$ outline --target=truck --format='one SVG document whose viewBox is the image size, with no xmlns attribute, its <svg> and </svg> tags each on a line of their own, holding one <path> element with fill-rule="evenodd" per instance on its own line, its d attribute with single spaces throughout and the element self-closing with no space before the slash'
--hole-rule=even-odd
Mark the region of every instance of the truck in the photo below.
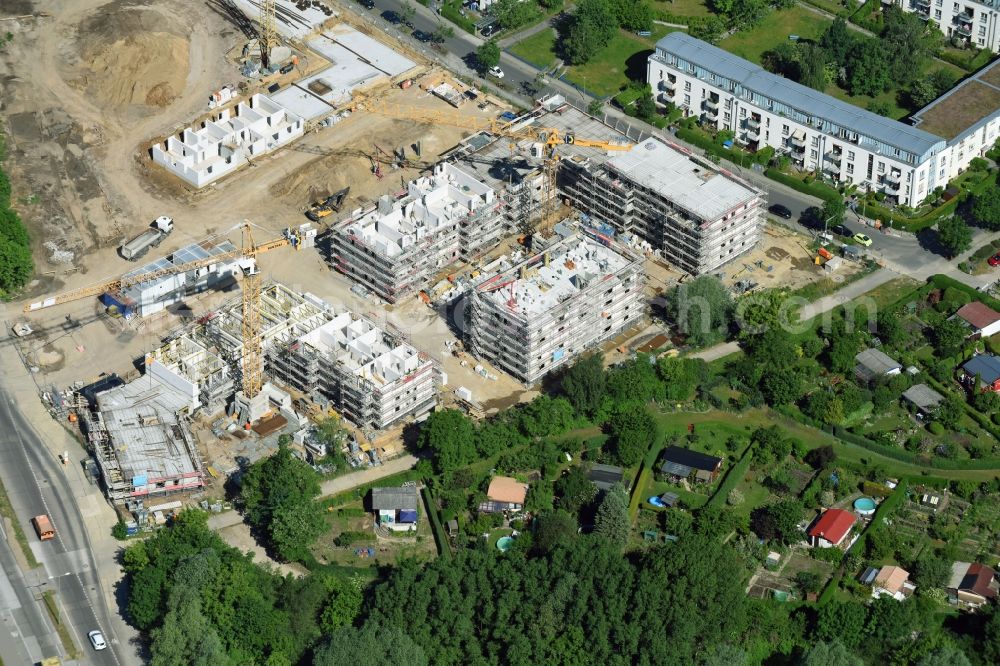
<svg viewBox="0 0 1000 666">
<path fill-rule="evenodd" d="M 130 261 L 135 261 L 144 256 L 150 248 L 158 246 L 173 230 L 173 219 L 166 216 L 160 216 L 150 224 L 150 228 L 132 239 L 124 243 L 120 248 L 120 253 L 123 258 Z"/>
<path fill-rule="evenodd" d="M 43 541 L 53 539 L 55 536 L 55 531 L 47 515 L 43 514 L 32 518 L 32 523 L 39 539 Z"/>
</svg>

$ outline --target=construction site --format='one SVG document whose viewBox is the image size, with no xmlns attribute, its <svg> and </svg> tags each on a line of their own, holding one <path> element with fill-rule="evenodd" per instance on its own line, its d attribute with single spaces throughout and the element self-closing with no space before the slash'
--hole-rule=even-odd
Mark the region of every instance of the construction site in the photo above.
<svg viewBox="0 0 1000 666">
<path fill-rule="evenodd" d="M 543 376 L 592 349 L 627 350 L 667 330 L 647 318 L 648 300 L 689 275 L 725 273 L 730 284 L 754 274 L 767 287 L 825 279 L 796 238 L 764 232 L 763 193 L 661 137 L 628 135 L 553 95 L 524 109 L 460 79 L 407 43 L 361 19 L 349 3 L 238 0 L 212 4 L 157 0 L 139 7 L 117 0 L 94 11 L 82 0 L 70 0 L 58 17 L 10 24 L 20 33 L 1 54 L 14 188 L 33 201 L 21 214 L 31 228 L 38 272 L 13 327 L 16 347 L 53 416 L 78 423 L 98 462 L 110 501 L 140 508 L 145 497 L 200 489 L 236 467 L 235 458 L 265 456 L 282 433 L 301 435 L 316 419 L 338 416 L 350 434 L 342 443 L 351 465 L 374 465 L 402 450 L 402 430 L 437 406 L 457 404 L 479 417 L 535 395 Z M 136 268 L 124 251 L 166 213 L 177 231 L 155 237 L 158 256 Z"/>
</svg>

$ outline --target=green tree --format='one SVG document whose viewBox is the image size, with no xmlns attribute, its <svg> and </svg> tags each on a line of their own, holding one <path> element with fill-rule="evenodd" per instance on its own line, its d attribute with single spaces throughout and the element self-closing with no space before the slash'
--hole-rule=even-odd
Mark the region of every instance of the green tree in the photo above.
<svg viewBox="0 0 1000 666">
<path fill-rule="evenodd" d="M 592 116 L 600 116 L 604 109 L 605 101 L 602 99 L 593 99 L 588 105 L 587 112 Z"/>
<path fill-rule="evenodd" d="M 801 666 L 863 666 L 864 662 L 861 658 L 852 654 L 836 637 L 829 642 L 821 641 L 813 644 L 805 653 L 801 661 Z"/>
<path fill-rule="evenodd" d="M 632 402 L 646 403 L 651 400 L 663 398 L 663 386 L 657 373 L 657 367 L 649 362 L 650 357 L 641 353 L 635 360 L 627 362 L 609 370 L 607 374 L 606 385 L 606 393 L 616 404 L 621 405 Z"/>
<path fill-rule="evenodd" d="M 420 448 L 430 450 L 433 454 L 434 469 L 439 473 L 453 470 L 471 463 L 475 455 L 475 433 L 472 422 L 460 411 L 453 409 L 433 412 L 422 425 L 418 441 Z"/>
<path fill-rule="evenodd" d="M 1000 229 L 1000 186 L 993 185 L 980 194 L 974 196 L 971 211 L 977 223 L 986 228 L 993 230 Z"/>
<path fill-rule="evenodd" d="M 879 95 L 889 89 L 893 83 L 889 73 L 886 51 L 878 40 L 866 39 L 859 42 L 854 50 L 850 52 L 847 67 L 847 81 L 849 89 L 852 95 L 866 95 L 874 97 Z"/>
<path fill-rule="evenodd" d="M 735 312 L 735 318 L 742 335 L 757 334 L 766 331 L 783 330 L 797 322 L 797 314 L 786 305 L 790 292 L 783 288 L 772 288 L 759 290 L 746 294 L 739 299 Z M 785 366 L 790 365 L 786 361 Z"/>
<path fill-rule="evenodd" d="M 489 40 L 480 45 L 476 52 L 476 57 L 480 67 L 484 70 L 497 66 L 500 62 L 501 52 L 498 46 L 494 40 Z"/>
<path fill-rule="evenodd" d="M 944 427 L 950 430 L 956 429 L 961 419 L 965 412 L 963 405 L 959 398 L 952 396 L 948 396 L 938 407 L 936 413 L 936 420 L 940 422 Z"/>
<path fill-rule="evenodd" d="M 765 0 L 733 0 L 731 10 L 728 14 L 728 25 L 731 29 L 738 30 L 747 30 L 760 24 L 771 10 L 768 4 Z"/>
<path fill-rule="evenodd" d="M 939 92 L 929 78 L 920 77 L 913 81 L 910 85 L 908 96 L 910 103 L 909 107 L 915 110 L 922 108 L 931 102 L 938 96 Z"/>
<path fill-rule="evenodd" d="M 951 259 L 969 249 L 972 241 L 972 231 L 961 217 L 953 215 L 939 221 L 937 227 L 938 241 Z"/>
<path fill-rule="evenodd" d="M 846 66 L 857 41 L 860 37 L 849 28 L 843 17 L 838 17 L 825 30 L 819 41 L 820 45 L 834 63 L 842 67 Z"/>
<path fill-rule="evenodd" d="M 400 12 L 400 19 L 403 24 L 412 28 L 412 19 L 414 18 L 416 11 L 415 7 L 407 0 L 402 6 Z"/>
<path fill-rule="evenodd" d="M 939 324 L 932 329 L 932 336 L 931 340 L 938 356 L 945 358 L 954 356 L 958 353 L 965 342 L 968 331 L 966 327 L 960 320 L 954 319 L 949 319 Z"/>
<path fill-rule="evenodd" d="M 30 248 L 20 244 L 6 237 L 0 236 L 0 295 L 12 293 L 26 284 L 30 279 L 34 269 Z"/>
<path fill-rule="evenodd" d="M 791 452 L 792 448 L 791 442 L 785 435 L 782 429 L 777 426 L 769 426 L 756 428 L 751 435 L 751 442 L 755 463 L 762 466 L 768 466 L 782 463 Z"/>
<path fill-rule="evenodd" d="M 698 666 L 745 666 L 747 663 L 747 654 L 743 649 L 729 644 L 716 644 L 709 646 L 707 650 L 699 656 Z"/>
<path fill-rule="evenodd" d="M 695 346 L 707 346 L 720 340 L 726 335 L 731 323 L 733 304 L 729 291 L 717 277 L 709 275 L 704 275 L 674 288 L 667 294 L 666 309 L 669 318 L 676 324 L 677 328 L 687 339 L 689 343 Z"/>
<path fill-rule="evenodd" d="M 313 662 L 313 666 L 342 666 L 347 663 L 356 666 L 382 666 L 386 664 L 394 664 L 410 666 L 426 666 L 429 662 L 424 650 L 400 629 L 393 627 L 380 627 L 373 624 L 367 624 L 361 629 L 346 626 L 332 633 L 316 652 Z"/>
<path fill-rule="evenodd" d="M 655 103 L 651 94 L 647 94 L 640 97 L 636 102 L 636 116 L 647 121 L 653 118 L 656 114 L 656 108 Z"/>
<path fill-rule="evenodd" d="M 773 406 L 790 404 L 796 401 L 801 397 L 803 390 L 802 376 L 798 372 L 782 371 L 772 371 L 768 370 L 762 375 L 761 390 L 768 404 Z"/>
<path fill-rule="evenodd" d="M 825 200 L 821 210 L 821 217 L 825 224 L 830 227 L 843 223 L 846 215 L 846 207 L 842 198 L 837 197 Z"/>
<path fill-rule="evenodd" d="M 649 414 L 644 405 L 634 403 L 616 411 L 609 420 L 607 424 L 607 429 L 611 437 L 612 446 L 615 457 L 620 464 L 627 467 L 635 465 L 641 460 L 657 438 L 657 427 L 655 419 Z"/>
<path fill-rule="evenodd" d="M 692 20 L 690 27 L 689 34 L 693 37 L 715 45 L 726 29 L 725 23 L 721 16 L 711 15 L 697 20 Z"/>
<path fill-rule="evenodd" d="M 892 107 L 888 102 L 880 100 L 872 100 L 866 107 L 868 111 L 886 117 L 890 116 L 892 112 Z"/>
<path fill-rule="evenodd" d="M 564 511 L 557 510 L 540 513 L 535 520 L 532 542 L 533 549 L 540 553 L 547 553 L 559 546 L 564 545 L 577 535 L 578 525 L 574 517 Z"/>
<path fill-rule="evenodd" d="M 320 617 L 320 627 L 324 633 L 335 633 L 338 628 L 351 626 L 361 613 L 364 596 L 364 581 L 359 577 L 354 577 L 347 579 L 337 576 L 328 576 L 323 579 L 324 588 L 327 594 L 327 599 L 323 605 Z"/>
<path fill-rule="evenodd" d="M 798 529 L 798 523 L 802 519 L 803 507 L 800 501 L 793 499 L 789 499 L 776 502 L 754 510 L 751 514 L 751 529 L 761 538 L 767 540 L 775 540 L 785 543 L 790 543 L 802 537 Z"/>
<path fill-rule="evenodd" d="M 150 661 L 151 666 L 176 666 L 180 664 L 189 664 L 193 666 L 222 666 L 231 662 L 217 633 L 202 612 L 201 602 L 196 589 L 186 586 L 176 588 L 170 599 L 169 606 L 162 625 L 151 632 Z"/>
<path fill-rule="evenodd" d="M 561 35 L 561 49 L 567 63 L 577 65 L 587 63 L 593 55 L 609 43 L 617 30 L 618 24 L 609 0 L 581 0 L 570 18 L 566 21 L 564 31 Z M 517 4 L 519 0 L 511 0 Z"/>
<path fill-rule="evenodd" d="M 511 30 L 527 24 L 534 20 L 539 14 L 539 10 L 537 6 L 534 2 L 522 2 L 519 0 L 498 0 L 493 6 L 492 11 L 493 15 L 504 30 Z"/>
<path fill-rule="evenodd" d="M 684 402 L 692 398 L 695 390 L 699 383 L 700 378 L 708 374 L 707 364 L 699 359 L 663 356 L 657 360 L 656 370 L 663 387 L 664 396 L 667 400 Z"/>
<path fill-rule="evenodd" d="M 597 497 L 597 488 L 589 478 L 587 468 L 577 465 L 572 467 L 557 479 L 554 485 L 555 491 L 559 498 L 558 506 L 570 514 L 578 515 L 580 510 L 590 505 Z"/>
<path fill-rule="evenodd" d="M 622 29 L 630 31 L 644 31 L 652 29 L 653 21 L 653 10 L 649 3 L 644 0 L 610 0 L 617 24 Z"/>
<path fill-rule="evenodd" d="M 603 364 L 603 355 L 599 352 L 584 357 L 578 360 L 564 372 L 561 382 L 562 390 L 578 415 L 588 417 L 592 417 L 600 407 L 604 396 L 605 388 L 605 376 Z"/>
<path fill-rule="evenodd" d="M 854 601 L 831 601 L 819 607 L 816 620 L 816 635 L 820 640 L 829 642 L 837 640 L 841 641 L 849 648 L 858 646 L 863 639 L 866 616 L 866 610 L 864 606 Z"/>
<path fill-rule="evenodd" d="M 623 546 L 627 543 L 631 528 L 631 523 L 628 511 L 628 496 L 622 484 L 616 484 L 607 491 L 598 508 L 595 518 L 594 533 L 603 537 L 616 544 Z"/>
<path fill-rule="evenodd" d="M 956 647 L 952 646 L 945 646 L 926 655 L 917 662 L 916 666 L 971 666 L 970 661 L 962 651 Z"/>
<path fill-rule="evenodd" d="M 266 534 L 269 543 L 280 557 L 288 559 L 306 557 L 308 548 L 322 531 L 322 519 L 318 505 L 313 501 L 320 493 L 319 477 L 311 467 L 292 455 L 286 438 L 279 438 L 279 447 L 276 453 L 253 464 L 243 476 L 240 494 L 248 521 Z"/>
<path fill-rule="evenodd" d="M 925 550 L 915 562 L 914 571 L 914 583 L 917 587 L 918 592 L 925 593 L 931 590 L 944 587 L 948 582 L 951 572 L 951 564 L 949 560 L 933 552 L 929 552 Z"/>
<path fill-rule="evenodd" d="M 799 48 L 800 55 L 799 60 L 798 82 L 813 89 L 822 91 L 827 87 L 826 69 L 828 57 L 824 49 L 814 43 L 803 43 Z"/>
</svg>

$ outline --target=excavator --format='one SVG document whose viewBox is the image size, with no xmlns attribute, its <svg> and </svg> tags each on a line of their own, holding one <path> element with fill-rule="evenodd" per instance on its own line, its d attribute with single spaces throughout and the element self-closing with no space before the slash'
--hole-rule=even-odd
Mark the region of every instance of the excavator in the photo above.
<svg viewBox="0 0 1000 666">
<path fill-rule="evenodd" d="M 307 210 L 306 215 L 308 219 L 315 222 L 321 219 L 339 211 L 350 191 L 349 186 L 330 195 L 324 199 L 315 203 Z"/>
</svg>

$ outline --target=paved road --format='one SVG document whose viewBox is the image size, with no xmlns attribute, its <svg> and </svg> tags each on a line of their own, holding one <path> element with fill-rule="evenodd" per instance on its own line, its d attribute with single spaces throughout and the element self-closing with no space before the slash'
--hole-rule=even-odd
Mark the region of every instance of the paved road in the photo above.
<svg viewBox="0 0 1000 666">
<path fill-rule="evenodd" d="M 70 485 L 65 478 L 67 471 L 53 456 L 28 422 L 13 406 L 13 401 L 5 390 L 0 389 L 0 473 L 22 527 L 28 535 L 35 556 L 45 567 L 44 583 L 56 592 L 71 629 L 73 639 L 89 663 L 120 666 L 119 647 L 104 598 L 83 520 Z M 57 534 L 55 539 L 43 543 L 35 539 L 29 517 L 43 513 L 49 515 Z M 97 653 L 90 648 L 87 633 L 97 627 L 103 631 L 110 644 L 107 650 Z"/>
<path fill-rule="evenodd" d="M 32 664 L 46 658 L 62 654 L 61 645 L 41 603 L 37 601 L 18 565 L 12 549 L 19 547 L 11 533 L 3 532 L 0 536 L 0 609 L 0 653 L 7 664 Z"/>
</svg>

